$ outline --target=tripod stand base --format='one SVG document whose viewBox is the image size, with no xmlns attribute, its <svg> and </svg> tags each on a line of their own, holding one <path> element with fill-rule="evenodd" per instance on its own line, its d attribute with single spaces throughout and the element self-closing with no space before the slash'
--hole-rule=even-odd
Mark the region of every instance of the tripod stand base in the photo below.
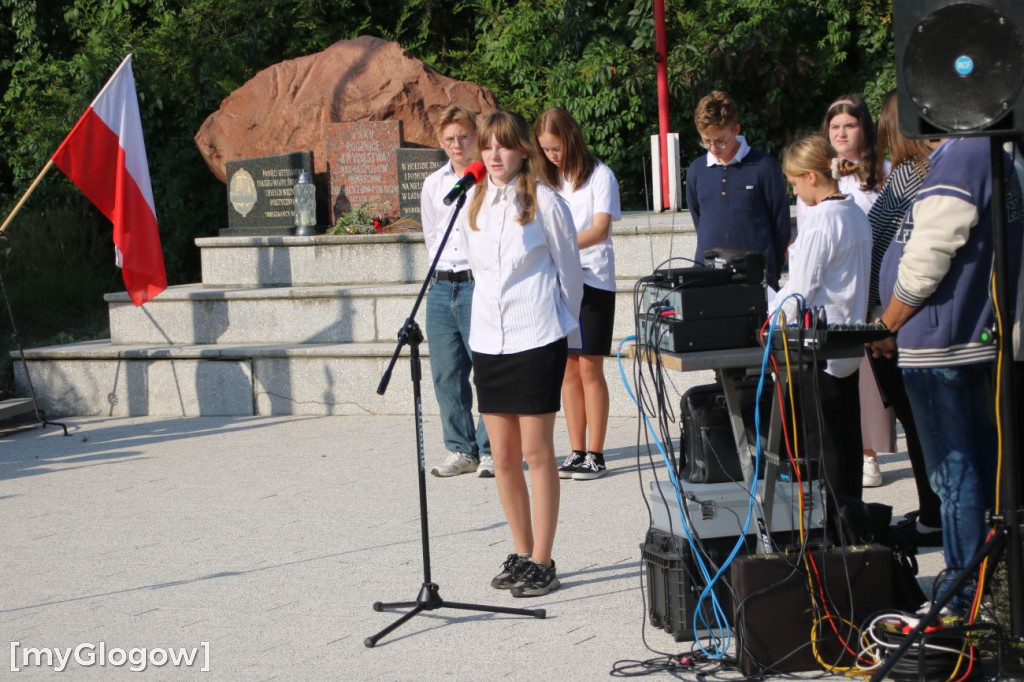
<svg viewBox="0 0 1024 682">
<path fill-rule="evenodd" d="M 541 619 L 546 618 L 546 611 L 542 609 L 525 609 L 491 606 L 445 601 L 439 596 L 439 586 L 435 583 L 425 581 L 415 602 L 393 602 L 389 603 L 375 602 L 372 606 L 373 610 L 379 612 L 390 609 L 412 608 L 396 621 L 373 636 L 364 639 L 364 645 L 369 648 L 374 647 L 379 640 L 422 611 L 429 611 L 441 608 L 450 608 L 495 613 L 529 616 Z"/>
</svg>

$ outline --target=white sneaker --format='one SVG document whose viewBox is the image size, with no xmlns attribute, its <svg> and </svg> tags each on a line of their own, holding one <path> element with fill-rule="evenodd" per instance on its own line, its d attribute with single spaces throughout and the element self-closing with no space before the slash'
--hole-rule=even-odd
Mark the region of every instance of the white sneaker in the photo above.
<svg viewBox="0 0 1024 682">
<path fill-rule="evenodd" d="M 476 471 L 479 465 L 479 461 L 466 453 L 454 452 L 450 452 L 444 463 L 441 465 L 432 469 L 431 474 L 437 477 L 450 477 L 465 473 Z"/>
<path fill-rule="evenodd" d="M 880 469 L 877 458 L 868 457 L 864 457 L 862 481 L 862 487 L 867 488 L 880 487 L 883 483 Z"/>
<path fill-rule="evenodd" d="M 494 464 L 492 455 L 481 455 L 477 472 L 478 477 L 487 478 L 494 478 Z"/>
<path fill-rule="evenodd" d="M 957 611 L 948 604 L 942 607 L 938 615 L 940 622 L 944 624 L 950 621 L 954 621 L 962 616 Z M 916 610 L 916 615 L 922 617 L 928 614 L 931 610 L 933 605 L 931 601 L 926 601 Z M 914 621 L 913 625 L 918 624 Z"/>
</svg>

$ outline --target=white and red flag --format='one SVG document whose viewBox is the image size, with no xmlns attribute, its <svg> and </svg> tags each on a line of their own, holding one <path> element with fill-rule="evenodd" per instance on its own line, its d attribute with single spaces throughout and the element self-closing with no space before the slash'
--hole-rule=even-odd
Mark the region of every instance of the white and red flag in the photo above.
<svg viewBox="0 0 1024 682">
<path fill-rule="evenodd" d="M 129 53 L 56 151 L 52 160 L 112 223 L 116 263 L 121 269 L 126 289 L 136 307 L 155 297 L 167 287 L 166 276 L 143 137 L 137 97 Z"/>
</svg>

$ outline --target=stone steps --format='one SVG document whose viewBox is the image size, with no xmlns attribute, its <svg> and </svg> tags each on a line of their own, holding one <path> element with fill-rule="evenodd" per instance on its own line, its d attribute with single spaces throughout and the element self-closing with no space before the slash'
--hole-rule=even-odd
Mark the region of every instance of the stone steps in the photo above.
<svg viewBox="0 0 1024 682">
<path fill-rule="evenodd" d="M 213 237 L 195 239 L 201 253 L 202 285 L 211 288 L 249 288 L 421 282 L 429 264 L 421 233 L 351 236 L 281 237 Z M 689 212 L 676 213 L 627 213 L 613 227 L 617 278 L 634 280 L 649 273 L 660 263 L 671 256 L 691 258 L 697 245 Z"/>
<path fill-rule="evenodd" d="M 14 398 L 0 401 L 0 422 L 2 422 L 34 411 L 34 406 L 32 400 L 27 398 Z"/>
<path fill-rule="evenodd" d="M 125 293 L 107 294 L 112 339 L 26 350 L 27 363 L 40 405 L 48 416 L 200 416 L 413 414 L 409 350 L 404 348 L 384 397 L 375 392 L 394 350 L 397 334 L 410 312 L 428 264 L 421 233 L 337 237 L 223 237 L 196 239 L 202 258 L 203 283 L 171 287 L 145 306 L 136 308 Z M 670 214 L 628 214 L 614 229 L 618 281 L 616 338 L 633 334 L 633 284 L 671 257 L 692 257 L 696 239 L 687 213 Z M 614 358 L 605 361 L 613 416 L 635 415 Z M 422 389 L 424 414 L 436 414 L 426 342 L 420 348 L 424 366 Z M 688 374 L 675 376 L 679 390 L 710 378 Z M 21 361 L 14 363 L 16 384 L 24 391 L 28 385 Z M 422 307 L 416 317 L 422 328 L 425 316 Z"/>
<path fill-rule="evenodd" d="M 126 294 L 108 295 L 111 343 L 115 345 L 146 344 L 171 345 L 271 343 L 276 344 L 365 343 L 392 341 L 410 313 L 422 284 L 366 284 L 347 286 L 313 286 L 264 289 L 210 289 L 197 284 L 171 287 L 143 307 L 134 306 Z M 634 280 L 618 280 L 615 338 L 622 338 L 633 333 L 632 301 Z M 425 313 L 421 305 L 416 317 L 421 326 L 425 326 Z"/>
<path fill-rule="evenodd" d="M 47 416 L 124 416 L 375 415 L 413 414 L 413 401 L 409 349 L 404 347 L 384 396 L 375 393 L 398 342 L 370 343 L 275 345 L 113 345 L 105 340 L 35 349 L 26 353 L 32 380 Z M 608 357 L 604 367 L 611 394 L 610 414 L 627 417 L 637 412 L 622 383 L 617 359 Z M 429 356 L 425 342 L 421 347 L 424 380 L 421 385 L 424 414 L 438 414 L 429 373 Z M 24 369 L 19 362 L 15 367 L 16 381 L 24 382 Z M 701 373 L 676 376 L 691 385 Z M 627 378 L 631 375 L 628 357 L 623 359 Z"/>
</svg>

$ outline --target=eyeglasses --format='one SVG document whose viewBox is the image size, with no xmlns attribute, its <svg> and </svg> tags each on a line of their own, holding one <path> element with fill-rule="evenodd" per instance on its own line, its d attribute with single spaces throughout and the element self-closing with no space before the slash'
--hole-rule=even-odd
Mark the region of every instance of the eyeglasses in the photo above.
<svg viewBox="0 0 1024 682">
<path fill-rule="evenodd" d="M 728 134 L 723 138 L 712 140 L 707 139 L 701 136 L 700 146 L 705 149 L 710 150 L 713 148 L 719 150 L 724 150 L 734 141 L 736 136 L 738 133 L 738 126 L 733 126 Z"/>
<path fill-rule="evenodd" d="M 708 150 L 712 148 L 723 150 L 728 147 L 732 140 L 731 139 L 721 140 L 706 140 L 702 139 L 700 143 L 701 147 Z"/>
<path fill-rule="evenodd" d="M 463 147 L 469 146 L 472 139 L 472 135 L 460 135 L 453 137 L 446 137 L 442 139 L 442 144 L 447 148 L 453 147 L 457 144 Z"/>
</svg>

